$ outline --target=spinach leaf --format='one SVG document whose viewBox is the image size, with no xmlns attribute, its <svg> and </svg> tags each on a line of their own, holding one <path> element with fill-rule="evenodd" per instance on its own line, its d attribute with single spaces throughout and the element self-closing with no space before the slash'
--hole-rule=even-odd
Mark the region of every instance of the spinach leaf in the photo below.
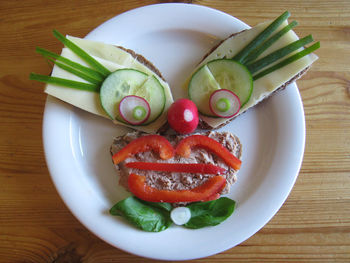
<svg viewBox="0 0 350 263">
<path fill-rule="evenodd" d="M 137 199 L 141 202 L 145 204 L 149 205 L 153 207 L 164 209 L 166 211 L 170 212 L 173 208 L 171 204 L 170 203 L 160 202 L 152 202 L 146 201 L 139 199 Z"/>
<path fill-rule="evenodd" d="M 235 201 L 226 197 L 222 197 L 218 199 L 211 201 L 194 203 L 187 206 L 191 211 L 191 218 L 188 223 L 182 225 L 188 228 L 196 229 L 209 226 L 214 226 L 219 224 L 229 217 L 233 212 L 235 208 Z"/>
<path fill-rule="evenodd" d="M 172 223 L 170 217 L 169 212 L 162 208 L 157 207 L 157 205 L 151 206 L 142 202 L 134 196 L 132 196 L 120 201 L 116 204 L 109 210 L 111 215 L 121 216 L 125 217 L 128 221 L 137 227 L 145 231 L 152 232 L 159 232 L 164 230 L 168 228 Z"/>
</svg>

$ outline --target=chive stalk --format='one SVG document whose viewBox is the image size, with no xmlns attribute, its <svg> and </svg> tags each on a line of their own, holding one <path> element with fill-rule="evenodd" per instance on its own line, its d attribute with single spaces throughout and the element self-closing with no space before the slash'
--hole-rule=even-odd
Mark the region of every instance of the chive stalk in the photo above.
<svg viewBox="0 0 350 263">
<path fill-rule="evenodd" d="M 100 86 L 100 85 L 93 84 L 76 81 L 61 78 L 49 76 L 33 73 L 31 73 L 29 77 L 32 80 L 40 81 L 41 82 L 53 84 L 70 88 L 78 89 L 88 91 L 99 92 Z"/>
<path fill-rule="evenodd" d="M 232 58 L 237 61 L 242 63 L 242 62 L 249 54 L 249 53 L 262 43 L 280 26 L 290 15 L 291 14 L 287 11 L 280 16 L 276 19 L 264 30 L 247 45 L 237 54 Z"/>
<path fill-rule="evenodd" d="M 273 44 L 285 34 L 291 30 L 293 28 L 298 25 L 297 21 L 292 21 L 291 23 L 286 26 L 278 32 L 264 42 L 251 52 L 249 54 L 243 61 L 242 64 L 248 64 L 252 62 L 258 58 L 261 54 Z"/>
<path fill-rule="evenodd" d="M 47 59 L 52 58 L 56 60 L 64 63 L 71 67 L 88 75 L 96 80 L 101 82 L 104 80 L 104 76 L 99 72 L 95 70 L 88 67 L 82 65 L 69 59 L 42 48 L 38 47 L 37 46 L 36 51 L 36 52 L 40 54 Z"/>
<path fill-rule="evenodd" d="M 253 74 L 257 72 L 265 67 L 278 60 L 291 53 L 300 48 L 313 41 L 313 39 L 312 35 L 308 35 L 308 36 L 293 42 L 290 44 L 273 52 L 270 54 L 252 63 L 246 65 L 249 71 Z"/>
<path fill-rule="evenodd" d="M 56 61 L 55 60 L 51 58 L 46 58 L 55 64 L 62 69 L 75 75 L 93 84 L 97 84 L 101 85 L 102 81 L 99 81 L 80 71 L 72 67 L 70 67 L 63 63 Z"/>
<path fill-rule="evenodd" d="M 320 42 L 316 42 L 316 43 L 307 48 L 295 54 L 276 64 L 275 65 L 268 68 L 253 76 L 253 79 L 254 81 L 266 75 L 283 67 L 307 55 L 313 52 L 319 48 L 320 48 Z"/>
<path fill-rule="evenodd" d="M 94 69 L 100 72 L 103 76 L 107 77 L 111 72 L 107 69 L 101 64 L 86 52 L 74 43 L 68 39 L 56 30 L 53 31 L 54 36 L 68 48 L 85 61 Z"/>
</svg>

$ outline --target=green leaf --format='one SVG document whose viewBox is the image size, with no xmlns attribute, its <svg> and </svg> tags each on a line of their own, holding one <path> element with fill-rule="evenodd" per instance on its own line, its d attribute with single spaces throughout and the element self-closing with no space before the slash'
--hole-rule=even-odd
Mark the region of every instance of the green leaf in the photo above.
<svg viewBox="0 0 350 263">
<path fill-rule="evenodd" d="M 110 215 L 122 216 L 128 220 L 132 224 L 141 229 L 145 231 L 152 232 L 159 232 L 164 230 L 168 228 L 172 223 L 169 213 L 164 208 L 160 208 L 146 204 L 141 201 L 135 197 L 132 196 L 120 201 L 116 204 L 110 209 Z"/>
<path fill-rule="evenodd" d="M 160 202 L 152 202 L 146 201 L 139 199 L 137 199 L 141 202 L 150 206 L 163 209 L 164 210 L 170 212 L 173 208 L 171 204 L 170 203 Z"/>
<path fill-rule="evenodd" d="M 188 228 L 195 229 L 201 228 L 209 226 L 214 226 L 219 224 L 225 220 L 234 212 L 235 206 L 235 201 L 226 197 L 222 197 L 218 199 L 211 201 L 194 203 L 187 206 L 191 211 L 191 218 L 188 223 L 182 225 Z"/>
</svg>

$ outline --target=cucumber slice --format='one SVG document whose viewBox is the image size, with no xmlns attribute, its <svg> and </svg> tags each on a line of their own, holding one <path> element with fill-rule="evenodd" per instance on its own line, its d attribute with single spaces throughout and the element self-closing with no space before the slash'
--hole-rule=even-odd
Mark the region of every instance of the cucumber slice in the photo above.
<svg viewBox="0 0 350 263">
<path fill-rule="evenodd" d="M 189 83 L 188 91 L 189 99 L 193 101 L 196 105 L 200 113 L 207 116 L 214 116 L 210 109 L 209 105 L 209 101 L 211 94 L 215 91 L 220 89 L 220 87 L 211 73 L 207 66 L 208 65 L 204 65 L 195 72 L 192 77 Z"/>
<path fill-rule="evenodd" d="M 139 87 L 143 85 L 148 78 L 148 75 L 140 71 L 132 69 L 119 69 L 108 76 L 104 81 L 101 86 L 100 91 L 100 100 L 102 107 L 111 119 L 116 119 L 120 121 L 124 122 L 119 113 L 118 107 L 120 102 L 125 96 L 132 95 L 132 91 Z"/>
<path fill-rule="evenodd" d="M 164 111 L 166 99 L 164 88 L 155 76 L 149 76 L 145 73 L 134 69 L 125 68 L 127 69 L 120 69 L 110 74 L 101 85 L 100 94 L 100 99 L 102 107 L 111 119 L 115 119 L 121 122 L 128 124 L 121 116 L 119 112 L 119 104 L 122 99 L 127 96 L 134 95 L 142 98 L 146 100 L 150 107 L 150 114 L 147 121 L 137 125 L 146 125 L 156 120 L 162 113 Z"/>
<path fill-rule="evenodd" d="M 210 61 L 207 65 L 215 79 L 219 84 L 221 89 L 225 89 L 230 90 L 238 96 L 240 100 L 242 106 L 247 103 L 252 93 L 253 89 L 253 79 L 251 74 L 249 70 L 242 64 L 238 62 L 231 59 L 220 59 L 218 60 Z"/>
<path fill-rule="evenodd" d="M 149 118 L 143 123 L 139 125 L 145 125 L 149 124 L 158 118 L 163 112 L 165 107 L 166 97 L 165 93 L 164 88 L 159 81 L 155 76 L 150 76 L 147 80 L 142 86 L 134 90 L 133 91 L 133 95 L 135 95 L 143 98 L 149 103 L 151 111 L 150 114 Z"/>
<path fill-rule="evenodd" d="M 245 66 L 238 62 L 231 59 L 219 59 L 208 62 L 205 66 L 198 69 L 193 75 L 188 87 L 189 97 L 197 106 L 199 111 L 204 115 L 212 117 L 217 117 L 211 112 L 209 100 L 212 93 L 218 89 L 226 89 L 231 91 L 237 95 L 241 102 L 241 106 L 248 102 L 253 90 L 253 79 L 251 74 Z"/>
</svg>

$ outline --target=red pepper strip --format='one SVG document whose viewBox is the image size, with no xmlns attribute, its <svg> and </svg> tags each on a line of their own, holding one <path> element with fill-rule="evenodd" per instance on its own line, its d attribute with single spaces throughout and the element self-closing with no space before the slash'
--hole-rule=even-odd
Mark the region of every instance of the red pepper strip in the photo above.
<svg viewBox="0 0 350 263">
<path fill-rule="evenodd" d="M 241 161 L 237 158 L 227 149 L 221 144 L 217 141 L 209 137 L 202 135 L 193 135 L 187 137 L 180 141 L 175 150 L 180 156 L 188 158 L 191 153 L 191 148 L 197 146 L 202 147 L 208 149 L 217 155 L 224 160 L 226 164 L 236 170 L 239 170 L 241 166 Z"/>
<path fill-rule="evenodd" d="M 227 170 L 223 168 L 222 167 L 211 164 L 197 163 L 162 163 L 140 162 L 128 162 L 130 163 L 126 163 L 126 167 L 131 168 L 139 169 L 141 170 L 162 171 L 169 172 L 190 173 L 213 174 L 222 174 Z"/>
<path fill-rule="evenodd" d="M 148 136 L 143 136 L 136 139 L 132 141 L 127 145 L 115 154 L 114 154 L 112 158 L 115 165 L 123 161 L 127 158 L 137 153 L 146 151 L 153 150 L 159 153 L 161 159 L 168 159 L 174 156 L 174 149 L 168 140 L 163 137 L 159 135 L 146 135 Z"/>
<path fill-rule="evenodd" d="M 170 203 L 183 202 L 192 202 L 206 200 L 210 197 L 214 197 L 214 195 L 222 191 L 226 184 L 226 179 L 221 176 L 215 176 L 210 178 L 201 185 L 197 187 L 190 190 L 160 190 L 150 186 L 146 184 L 146 177 L 135 174 L 130 174 L 128 180 L 128 185 L 131 192 L 137 197 L 143 200 L 153 202 L 166 202 Z"/>
</svg>

